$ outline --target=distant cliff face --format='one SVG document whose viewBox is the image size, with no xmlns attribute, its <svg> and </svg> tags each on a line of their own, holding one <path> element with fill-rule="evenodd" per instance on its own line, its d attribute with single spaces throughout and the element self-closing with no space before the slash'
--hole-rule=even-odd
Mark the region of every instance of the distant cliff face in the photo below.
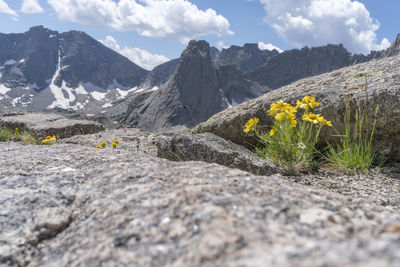
<svg viewBox="0 0 400 267">
<path fill-rule="evenodd" d="M 183 52 L 173 73 L 169 80 L 158 90 L 151 94 L 147 100 L 143 101 L 138 101 L 143 95 L 131 98 L 131 102 L 123 122 L 127 125 L 151 130 L 176 125 L 180 125 L 193 126 L 207 119 L 216 113 L 225 109 L 231 105 L 235 105 L 256 97 L 266 92 L 269 89 L 257 85 L 250 81 L 244 79 L 243 74 L 232 66 L 227 66 L 216 69 L 211 59 L 210 48 L 208 43 L 204 41 L 191 41 Z"/>
<path fill-rule="evenodd" d="M 291 83 L 302 78 L 316 75 L 327 72 L 347 66 L 351 63 L 352 55 L 341 45 L 328 45 L 319 47 L 311 48 L 305 47 L 300 50 L 296 49 L 286 51 L 273 57 L 264 65 L 258 69 L 245 75 L 248 79 L 256 81 L 262 85 L 266 85 L 273 89 L 276 89 L 280 87 Z M 364 60 L 364 58 L 360 58 L 360 60 Z"/>
<path fill-rule="evenodd" d="M 232 46 L 227 49 L 222 49 L 222 51 L 218 53 L 214 52 L 214 62 L 216 67 L 227 65 L 231 65 L 235 66 L 239 70 L 245 72 L 255 70 L 263 65 L 269 61 L 267 60 L 280 53 L 276 50 L 271 51 L 267 50 L 260 50 L 257 44 L 246 44 L 242 47 L 236 46 Z"/>
</svg>

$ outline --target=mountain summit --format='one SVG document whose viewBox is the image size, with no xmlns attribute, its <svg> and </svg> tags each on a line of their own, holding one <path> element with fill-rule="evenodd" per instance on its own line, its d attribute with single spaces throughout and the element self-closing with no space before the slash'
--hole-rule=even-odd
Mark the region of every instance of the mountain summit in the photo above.
<svg viewBox="0 0 400 267">
<path fill-rule="evenodd" d="M 91 107 L 105 104 L 105 96 L 113 89 L 126 90 L 138 85 L 142 79 L 148 72 L 121 55 L 100 43 L 83 32 L 73 31 L 61 33 L 47 29 L 42 26 L 31 27 L 28 32 L 17 34 L 0 34 L 0 83 L 1 87 L 0 94 L 0 103 L 5 107 L 19 107 L 31 110 L 38 110 L 59 108 L 77 110 L 85 110 Z"/>
</svg>

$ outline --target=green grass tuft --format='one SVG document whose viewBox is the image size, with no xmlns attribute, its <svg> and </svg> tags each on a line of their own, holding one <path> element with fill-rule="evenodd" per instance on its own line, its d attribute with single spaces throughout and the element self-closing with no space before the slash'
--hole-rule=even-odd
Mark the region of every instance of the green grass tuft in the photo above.
<svg viewBox="0 0 400 267">
<path fill-rule="evenodd" d="M 327 155 L 328 161 L 332 164 L 337 166 L 347 173 L 353 173 L 359 171 L 364 172 L 368 171 L 374 162 L 378 162 L 379 164 L 383 164 L 383 158 L 381 157 L 373 150 L 372 143 L 376 125 L 376 119 L 379 112 L 379 107 L 376 106 L 373 123 L 370 125 L 370 117 L 367 105 L 368 101 L 367 86 L 367 77 L 364 76 L 365 79 L 364 90 L 366 94 L 366 100 L 362 103 L 349 98 L 345 99 L 345 117 L 344 121 L 345 127 L 345 132 L 343 135 L 339 135 L 340 141 L 338 144 L 329 146 Z M 354 118 L 354 125 L 352 122 L 352 106 L 355 107 Z"/>
<path fill-rule="evenodd" d="M 35 138 L 35 136 L 30 133 L 26 131 L 12 130 L 11 130 L 4 128 L 0 129 L 0 141 L 2 142 L 11 141 L 15 141 L 20 142 L 24 144 L 38 145 L 39 141 Z"/>
</svg>

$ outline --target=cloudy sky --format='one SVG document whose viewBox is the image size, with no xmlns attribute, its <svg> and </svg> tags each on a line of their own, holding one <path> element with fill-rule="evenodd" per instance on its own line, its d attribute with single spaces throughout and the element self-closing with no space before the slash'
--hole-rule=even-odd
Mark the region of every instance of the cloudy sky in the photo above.
<svg viewBox="0 0 400 267">
<path fill-rule="evenodd" d="M 277 49 L 281 51 L 294 48 L 300 48 L 306 45 L 310 47 L 332 43 L 343 43 L 348 50 L 355 53 L 367 53 L 371 50 L 385 49 L 395 38 L 400 31 L 400 21 L 397 16 L 400 9 L 400 0 L 226 0 L 0 0 L 0 33 L 17 33 L 27 31 L 31 26 L 40 25 L 62 32 L 72 30 L 84 31 L 104 44 L 126 56 L 142 67 L 149 69 L 170 59 L 178 57 L 190 39 L 205 39 L 212 45 L 220 48 L 247 43 L 258 43 L 261 49 Z"/>
</svg>

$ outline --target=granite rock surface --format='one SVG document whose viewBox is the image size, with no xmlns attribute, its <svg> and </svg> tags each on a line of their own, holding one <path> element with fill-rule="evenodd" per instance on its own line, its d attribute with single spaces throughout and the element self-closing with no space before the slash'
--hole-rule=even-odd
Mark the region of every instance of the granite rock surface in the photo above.
<svg viewBox="0 0 400 267">
<path fill-rule="evenodd" d="M 174 162 L 126 149 L 97 149 L 75 144 L 57 144 L 50 146 L 26 146 L 15 143 L 0 143 L 0 265 L 13 266 L 219 266 L 398 266 L 400 243 L 400 214 L 391 208 L 373 203 L 366 197 L 345 196 L 315 187 L 308 187 L 288 181 L 281 175 L 260 176 L 214 164 L 195 161 L 187 162 Z"/>
<path fill-rule="evenodd" d="M 57 139 L 67 138 L 68 137 L 79 134 L 85 134 L 96 133 L 105 130 L 101 124 L 85 120 L 80 120 L 68 119 L 60 115 L 53 114 L 33 113 L 26 113 L 28 114 L 23 114 L 0 117 L 0 127 L 12 129 L 18 128 L 21 132 L 24 130 L 33 133 L 37 139 L 43 139 L 47 136 L 51 136 L 55 135 Z"/>
</svg>

